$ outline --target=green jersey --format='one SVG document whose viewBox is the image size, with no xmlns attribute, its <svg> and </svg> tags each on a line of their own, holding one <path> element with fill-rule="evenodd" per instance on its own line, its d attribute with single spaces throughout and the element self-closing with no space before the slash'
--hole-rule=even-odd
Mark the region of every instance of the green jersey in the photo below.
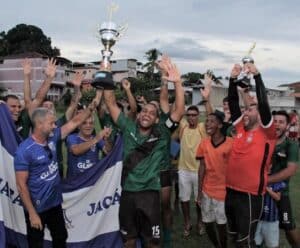
<svg viewBox="0 0 300 248">
<path fill-rule="evenodd" d="M 271 174 L 273 174 L 277 173 L 286 168 L 287 168 L 288 162 L 294 162 L 298 164 L 299 156 L 298 148 L 298 144 L 290 139 L 286 138 L 281 144 L 276 145 L 273 155 L 272 159 L 272 163 Z M 283 189 L 282 194 L 287 195 L 289 194 L 289 178 L 284 181 L 286 183 L 287 187 Z"/>
<path fill-rule="evenodd" d="M 128 175 L 124 183 L 123 190 L 128 191 L 135 192 L 147 190 L 160 190 L 160 171 L 164 165 L 163 161 L 164 161 L 166 154 L 166 147 L 169 146 L 169 142 L 171 134 L 171 130 L 164 123 L 160 122 L 159 124 L 154 126 L 154 127 L 159 134 L 156 138 L 158 138 L 157 142 L 148 155 L 141 160 L 133 169 L 129 171 Z M 149 140 L 150 136 L 145 136 L 140 133 L 137 123 L 132 120 L 128 118 L 121 112 L 118 118 L 117 123 L 122 133 L 124 145 L 123 157 L 125 161 L 129 155 L 137 148 L 142 145 L 145 141 Z"/>
<path fill-rule="evenodd" d="M 19 119 L 16 123 L 16 127 L 18 132 L 24 141 L 29 136 L 32 125 L 29 115 L 27 110 L 22 110 L 21 114 L 20 115 Z"/>
</svg>

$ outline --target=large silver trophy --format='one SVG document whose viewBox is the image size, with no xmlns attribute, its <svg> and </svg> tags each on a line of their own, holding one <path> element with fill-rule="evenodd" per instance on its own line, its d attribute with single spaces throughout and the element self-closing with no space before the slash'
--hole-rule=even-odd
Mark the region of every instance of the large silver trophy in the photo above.
<svg viewBox="0 0 300 248">
<path fill-rule="evenodd" d="M 112 13 L 117 10 L 118 6 L 112 3 L 109 9 L 109 21 L 102 23 L 99 30 L 100 40 L 104 47 L 101 51 L 102 55 L 102 61 L 103 69 L 95 74 L 92 84 L 93 87 L 101 89 L 114 89 L 115 85 L 113 81 L 112 73 L 110 71 L 109 65 L 110 59 L 113 53 L 111 49 L 112 47 L 121 36 L 127 28 L 126 26 L 121 27 L 116 25 L 115 23 L 111 21 Z"/>
<path fill-rule="evenodd" d="M 250 88 L 251 86 L 250 81 L 251 83 L 251 79 L 250 76 L 247 72 L 243 70 L 236 81 L 236 82 L 240 87 L 245 88 Z M 255 41 L 249 50 L 247 54 L 247 55 L 242 58 L 242 62 L 243 64 L 250 63 L 254 63 L 254 60 L 251 54 L 253 51 L 256 45 L 256 43 Z"/>
</svg>

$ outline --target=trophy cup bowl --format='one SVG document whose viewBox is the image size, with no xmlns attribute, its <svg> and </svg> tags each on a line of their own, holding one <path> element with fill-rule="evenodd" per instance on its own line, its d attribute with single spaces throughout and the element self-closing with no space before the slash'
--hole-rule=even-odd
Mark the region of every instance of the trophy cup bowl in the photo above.
<svg viewBox="0 0 300 248">
<path fill-rule="evenodd" d="M 113 81 L 112 73 L 109 71 L 109 67 L 110 57 L 111 57 L 113 53 L 111 50 L 112 47 L 116 42 L 120 34 L 117 27 L 115 23 L 111 22 L 104 22 L 101 26 L 99 32 L 101 38 L 101 42 L 105 48 L 101 51 L 102 55 L 102 60 L 104 68 L 103 70 L 96 72 L 92 83 L 92 86 L 99 89 L 115 89 L 115 85 Z"/>
<path fill-rule="evenodd" d="M 242 71 L 242 72 L 238 78 L 238 79 L 235 80 L 235 83 L 242 88 L 249 88 L 249 90 L 252 86 L 251 85 L 251 80 L 248 74 L 244 71 Z M 254 59 L 249 55 L 242 57 L 242 62 L 243 64 L 250 63 L 254 63 Z"/>
</svg>

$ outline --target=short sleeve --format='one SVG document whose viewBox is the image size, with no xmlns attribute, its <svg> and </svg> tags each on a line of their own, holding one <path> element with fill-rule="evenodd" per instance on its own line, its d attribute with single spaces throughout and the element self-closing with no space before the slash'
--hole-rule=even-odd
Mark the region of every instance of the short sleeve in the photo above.
<svg viewBox="0 0 300 248">
<path fill-rule="evenodd" d="M 298 164 L 299 160 L 299 152 L 298 145 L 297 143 L 293 141 L 289 141 L 288 146 L 288 162 L 294 162 Z"/>
<path fill-rule="evenodd" d="M 117 125 L 121 130 L 123 132 L 128 129 L 132 127 L 132 125 L 135 125 L 133 121 L 130 119 L 126 117 L 125 117 L 124 113 L 121 112 L 118 117 L 117 120 L 116 125 L 117 123 Z"/>
<path fill-rule="evenodd" d="M 206 139 L 204 140 L 202 140 L 200 144 L 198 146 L 196 154 L 196 159 L 198 160 L 204 157 L 205 147 Z"/>
<path fill-rule="evenodd" d="M 69 148 L 74 145 L 78 143 L 77 138 L 77 134 L 71 134 L 73 135 L 69 135 L 66 140 L 67 149 L 68 148 Z"/>
<path fill-rule="evenodd" d="M 207 136 L 205 126 L 203 122 L 200 122 L 198 125 L 199 131 L 202 138 L 202 139 L 206 137 Z"/>
<path fill-rule="evenodd" d="M 22 150 L 17 150 L 16 154 L 14 158 L 14 165 L 15 171 L 28 171 L 29 169 L 29 163 L 28 159 L 25 155 L 24 150 L 22 153 Z"/>
</svg>

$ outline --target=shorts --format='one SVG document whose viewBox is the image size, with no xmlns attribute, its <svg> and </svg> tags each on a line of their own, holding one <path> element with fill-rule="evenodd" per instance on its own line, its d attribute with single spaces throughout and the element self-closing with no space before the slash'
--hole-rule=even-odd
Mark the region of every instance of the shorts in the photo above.
<svg viewBox="0 0 300 248">
<path fill-rule="evenodd" d="M 179 193 L 179 197 L 182 202 L 185 202 L 190 201 L 191 196 L 192 192 L 193 191 L 195 202 L 197 201 L 198 191 L 198 172 L 191 171 L 185 170 L 179 170 L 178 173 L 178 177 Z"/>
<path fill-rule="evenodd" d="M 160 200 L 159 191 L 150 190 L 148 191 L 133 192 L 123 191 L 121 196 L 119 213 L 120 227 L 120 231 L 122 235 L 124 242 L 130 239 L 136 239 L 141 236 L 146 243 L 159 244 L 160 240 Z"/>
<path fill-rule="evenodd" d="M 279 247 L 279 234 L 280 236 L 279 229 L 279 221 L 270 222 L 264 221 L 259 221 L 257 225 L 255 236 L 255 241 L 256 245 L 260 246 L 263 242 L 268 248 Z"/>
<path fill-rule="evenodd" d="M 171 187 L 172 185 L 172 171 L 171 169 L 167 169 L 165 170 L 161 170 L 160 173 L 160 183 L 162 188 L 165 187 Z"/>
<path fill-rule="evenodd" d="M 263 206 L 263 195 L 253 195 L 249 193 L 237 191 L 229 188 L 226 189 L 227 192 L 225 200 L 225 211 L 227 219 L 228 226 L 228 230 L 229 234 L 233 235 L 237 244 L 241 246 L 245 244 L 246 245 L 251 245 L 255 247 L 254 240 L 255 232 L 257 224 L 262 214 Z"/>
<path fill-rule="evenodd" d="M 224 201 L 221 201 L 210 197 L 204 192 L 203 191 L 203 196 L 201 200 L 202 222 L 207 223 L 215 222 L 220 225 L 222 224 L 226 224 L 227 220 L 226 221 L 225 209 L 225 205 Z"/>
<path fill-rule="evenodd" d="M 280 229 L 282 229 L 286 231 L 290 230 L 294 230 L 296 227 L 294 219 L 293 220 L 292 209 L 290 199 L 288 195 L 283 195 L 282 193 L 280 201 L 278 203 L 279 221 L 279 225 Z"/>
</svg>

